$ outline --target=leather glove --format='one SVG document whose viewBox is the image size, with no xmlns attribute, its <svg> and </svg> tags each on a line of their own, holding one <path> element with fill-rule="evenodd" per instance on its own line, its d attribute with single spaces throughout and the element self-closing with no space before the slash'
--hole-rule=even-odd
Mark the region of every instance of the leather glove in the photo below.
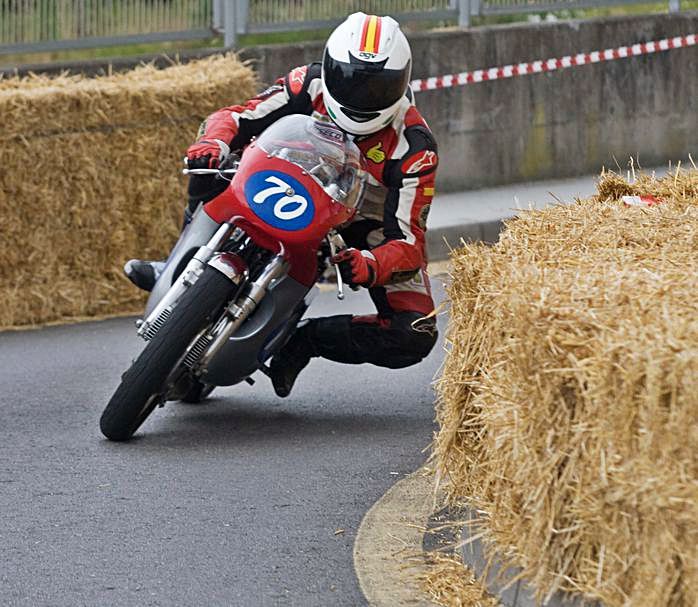
<svg viewBox="0 0 698 607">
<path fill-rule="evenodd" d="M 376 259 L 370 251 L 364 250 L 360 251 L 354 248 L 348 248 L 341 251 L 332 257 L 330 261 L 338 267 L 343 280 L 352 288 L 356 289 L 360 286 L 366 287 L 370 287 L 374 285 L 377 274 L 377 266 Z"/>
<path fill-rule="evenodd" d="M 216 168 L 226 160 L 230 153 L 230 148 L 226 143 L 218 139 L 201 140 L 188 147 L 186 157 L 187 167 L 191 169 L 208 168 Z"/>
</svg>

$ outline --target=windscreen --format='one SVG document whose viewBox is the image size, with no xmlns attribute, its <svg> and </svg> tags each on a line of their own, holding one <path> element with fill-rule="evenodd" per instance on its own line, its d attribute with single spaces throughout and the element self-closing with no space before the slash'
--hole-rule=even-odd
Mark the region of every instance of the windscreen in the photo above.
<svg viewBox="0 0 698 607">
<path fill-rule="evenodd" d="M 360 203 L 366 176 L 362 169 L 360 151 L 347 135 L 332 123 L 304 115 L 292 115 L 280 119 L 264 131 L 256 144 L 268 154 L 293 163 L 302 168 L 319 183 L 327 194 L 337 201 L 350 208 L 354 208 Z"/>
</svg>

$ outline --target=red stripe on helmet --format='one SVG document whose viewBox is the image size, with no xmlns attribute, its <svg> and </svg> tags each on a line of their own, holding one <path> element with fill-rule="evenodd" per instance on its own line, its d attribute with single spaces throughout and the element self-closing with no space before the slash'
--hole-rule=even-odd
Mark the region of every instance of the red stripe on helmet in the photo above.
<svg viewBox="0 0 698 607">
<path fill-rule="evenodd" d="M 368 29 L 369 23 L 371 18 L 370 14 L 365 18 L 362 29 L 361 40 L 359 48 L 360 50 L 364 50 L 365 48 Z"/>
<path fill-rule="evenodd" d="M 379 53 L 380 44 L 381 36 L 382 18 L 377 16 L 376 26 L 375 39 L 374 48 L 373 52 L 377 54 Z"/>
</svg>

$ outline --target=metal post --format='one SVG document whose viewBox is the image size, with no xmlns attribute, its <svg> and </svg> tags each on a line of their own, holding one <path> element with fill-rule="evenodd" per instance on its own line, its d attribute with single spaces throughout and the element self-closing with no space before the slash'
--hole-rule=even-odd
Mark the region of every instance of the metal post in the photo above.
<svg viewBox="0 0 698 607">
<path fill-rule="evenodd" d="M 470 0 L 458 0 L 458 23 L 459 27 L 470 27 Z"/>
<path fill-rule="evenodd" d="M 237 34 L 243 34 L 247 33 L 248 18 L 249 12 L 249 0 L 236 0 L 237 16 L 236 20 L 237 26 Z"/>
<path fill-rule="evenodd" d="M 223 5 L 222 0 L 212 0 L 212 29 L 218 32 L 223 31 L 223 23 L 224 9 Z"/>
<path fill-rule="evenodd" d="M 222 7 L 224 10 L 224 46 L 227 48 L 234 48 L 236 44 L 237 32 L 236 15 L 236 0 L 224 0 Z"/>
<path fill-rule="evenodd" d="M 680 12 L 681 9 L 680 4 L 680 0 L 669 0 L 669 12 L 671 13 L 675 13 Z"/>
</svg>

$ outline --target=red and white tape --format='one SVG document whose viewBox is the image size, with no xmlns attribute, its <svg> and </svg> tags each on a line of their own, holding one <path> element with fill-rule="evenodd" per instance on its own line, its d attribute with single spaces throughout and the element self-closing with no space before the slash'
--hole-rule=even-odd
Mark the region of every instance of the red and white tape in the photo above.
<svg viewBox="0 0 698 607">
<path fill-rule="evenodd" d="M 695 46 L 698 42 L 698 37 L 695 33 L 689 35 L 653 41 L 588 53 L 582 53 L 575 55 L 491 68 L 487 69 L 413 80 L 410 84 L 414 92 L 447 88 L 488 81 L 553 71 L 578 66 L 666 51 L 673 49 Z"/>
</svg>

